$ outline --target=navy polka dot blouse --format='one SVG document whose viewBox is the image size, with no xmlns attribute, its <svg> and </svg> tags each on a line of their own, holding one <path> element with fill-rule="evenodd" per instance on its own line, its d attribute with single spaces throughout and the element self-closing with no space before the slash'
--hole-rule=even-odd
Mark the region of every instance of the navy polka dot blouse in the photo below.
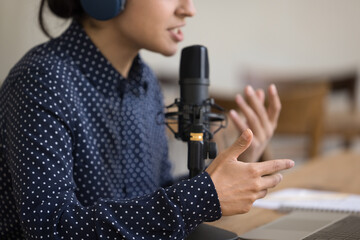
<svg viewBox="0 0 360 240">
<path fill-rule="evenodd" d="M 160 87 L 153 73 L 138 55 L 135 59 L 127 79 L 121 76 L 105 58 L 92 42 L 78 23 L 74 22 L 60 37 L 36 47 L 26 54 L 12 70 L 2 86 L 0 92 L 0 239 L 182 239 L 203 221 L 212 221 L 221 217 L 221 210 L 214 185 L 206 172 L 194 178 L 171 186 L 172 179 L 170 173 L 165 128 L 158 114 L 163 108 Z"/>
</svg>

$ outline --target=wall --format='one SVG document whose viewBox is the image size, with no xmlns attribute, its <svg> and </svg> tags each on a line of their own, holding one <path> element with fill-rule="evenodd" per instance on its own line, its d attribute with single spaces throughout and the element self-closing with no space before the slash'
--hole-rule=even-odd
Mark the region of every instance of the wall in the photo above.
<svg viewBox="0 0 360 240">
<path fill-rule="evenodd" d="M 198 15 L 190 21 L 185 33 L 187 39 L 184 45 L 196 43 L 203 44 L 209 48 L 213 89 L 228 91 L 238 86 L 240 74 L 248 68 L 307 74 L 326 72 L 337 72 L 360 66 L 360 0 L 274 0 L 270 1 L 252 0 L 227 0 L 225 5 L 223 1 L 205 0 L 197 0 L 196 4 L 198 9 Z M 171 65 L 171 71 L 177 71 L 178 61 L 177 57 L 170 60 L 157 57 L 153 59 L 153 66 L 160 72 L 163 66 Z"/>
<path fill-rule="evenodd" d="M 8 73 L 11 67 L 32 47 L 48 39 L 43 35 L 38 26 L 37 18 L 37 14 L 40 1 L 38 0 L 1 0 L 0 5 L 0 84 Z M 62 31 L 67 24 L 62 21 L 50 16 L 49 19 L 49 25 L 54 29 L 53 32 L 58 33 Z"/>
<path fill-rule="evenodd" d="M 198 11 L 196 17 L 188 20 L 188 26 L 184 29 L 185 35 L 185 40 L 180 47 L 196 44 L 208 46 L 211 68 L 212 89 L 225 90 L 233 89 L 238 86 L 240 74 L 247 68 L 264 69 L 275 69 L 280 71 L 297 72 L 336 71 L 360 65 L 360 0 L 274 0 L 270 1 L 252 0 L 229 0 L 225 1 L 205 0 L 194 1 Z M 46 40 L 38 28 L 37 21 L 37 10 L 39 1 L 17 0 L 1 0 L 0 5 L 0 79 L 4 79 L 12 65 L 32 46 Z M 179 60 L 179 54 L 169 59 L 152 53 L 144 52 L 144 57 L 152 65 L 156 72 L 177 75 Z M 63 30 L 68 24 L 51 17 L 49 25 L 55 35 Z"/>
</svg>

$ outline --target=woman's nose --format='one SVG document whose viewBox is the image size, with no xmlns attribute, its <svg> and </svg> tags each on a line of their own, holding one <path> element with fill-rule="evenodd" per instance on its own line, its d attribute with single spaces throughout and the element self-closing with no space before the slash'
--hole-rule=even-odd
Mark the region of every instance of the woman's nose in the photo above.
<svg viewBox="0 0 360 240">
<path fill-rule="evenodd" d="M 178 7 L 176 12 L 177 14 L 182 16 L 183 17 L 191 17 L 195 15 L 196 13 L 196 9 L 194 5 L 193 0 L 180 0 L 180 2 L 179 7 Z"/>
</svg>

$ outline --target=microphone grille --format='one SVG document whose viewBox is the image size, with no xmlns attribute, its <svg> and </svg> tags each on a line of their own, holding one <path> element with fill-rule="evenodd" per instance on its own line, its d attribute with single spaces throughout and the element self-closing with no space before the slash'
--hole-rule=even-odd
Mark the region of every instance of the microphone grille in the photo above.
<svg viewBox="0 0 360 240">
<path fill-rule="evenodd" d="M 180 71 L 180 79 L 193 78 L 209 78 L 209 66 L 207 48 L 203 46 L 199 45 L 192 45 L 194 46 L 190 46 L 183 49 L 181 54 Z"/>
</svg>

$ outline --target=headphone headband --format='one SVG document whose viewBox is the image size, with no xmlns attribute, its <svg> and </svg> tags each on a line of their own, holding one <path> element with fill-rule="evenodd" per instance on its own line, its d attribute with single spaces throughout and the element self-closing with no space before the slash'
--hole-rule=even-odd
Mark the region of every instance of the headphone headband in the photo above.
<svg viewBox="0 0 360 240">
<path fill-rule="evenodd" d="M 92 17 L 99 20 L 108 20 L 116 16 L 121 13 L 120 12 L 124 10 L 126 0 L 81 0 L 81 4 L 85 12 Z"/>
</svg>

